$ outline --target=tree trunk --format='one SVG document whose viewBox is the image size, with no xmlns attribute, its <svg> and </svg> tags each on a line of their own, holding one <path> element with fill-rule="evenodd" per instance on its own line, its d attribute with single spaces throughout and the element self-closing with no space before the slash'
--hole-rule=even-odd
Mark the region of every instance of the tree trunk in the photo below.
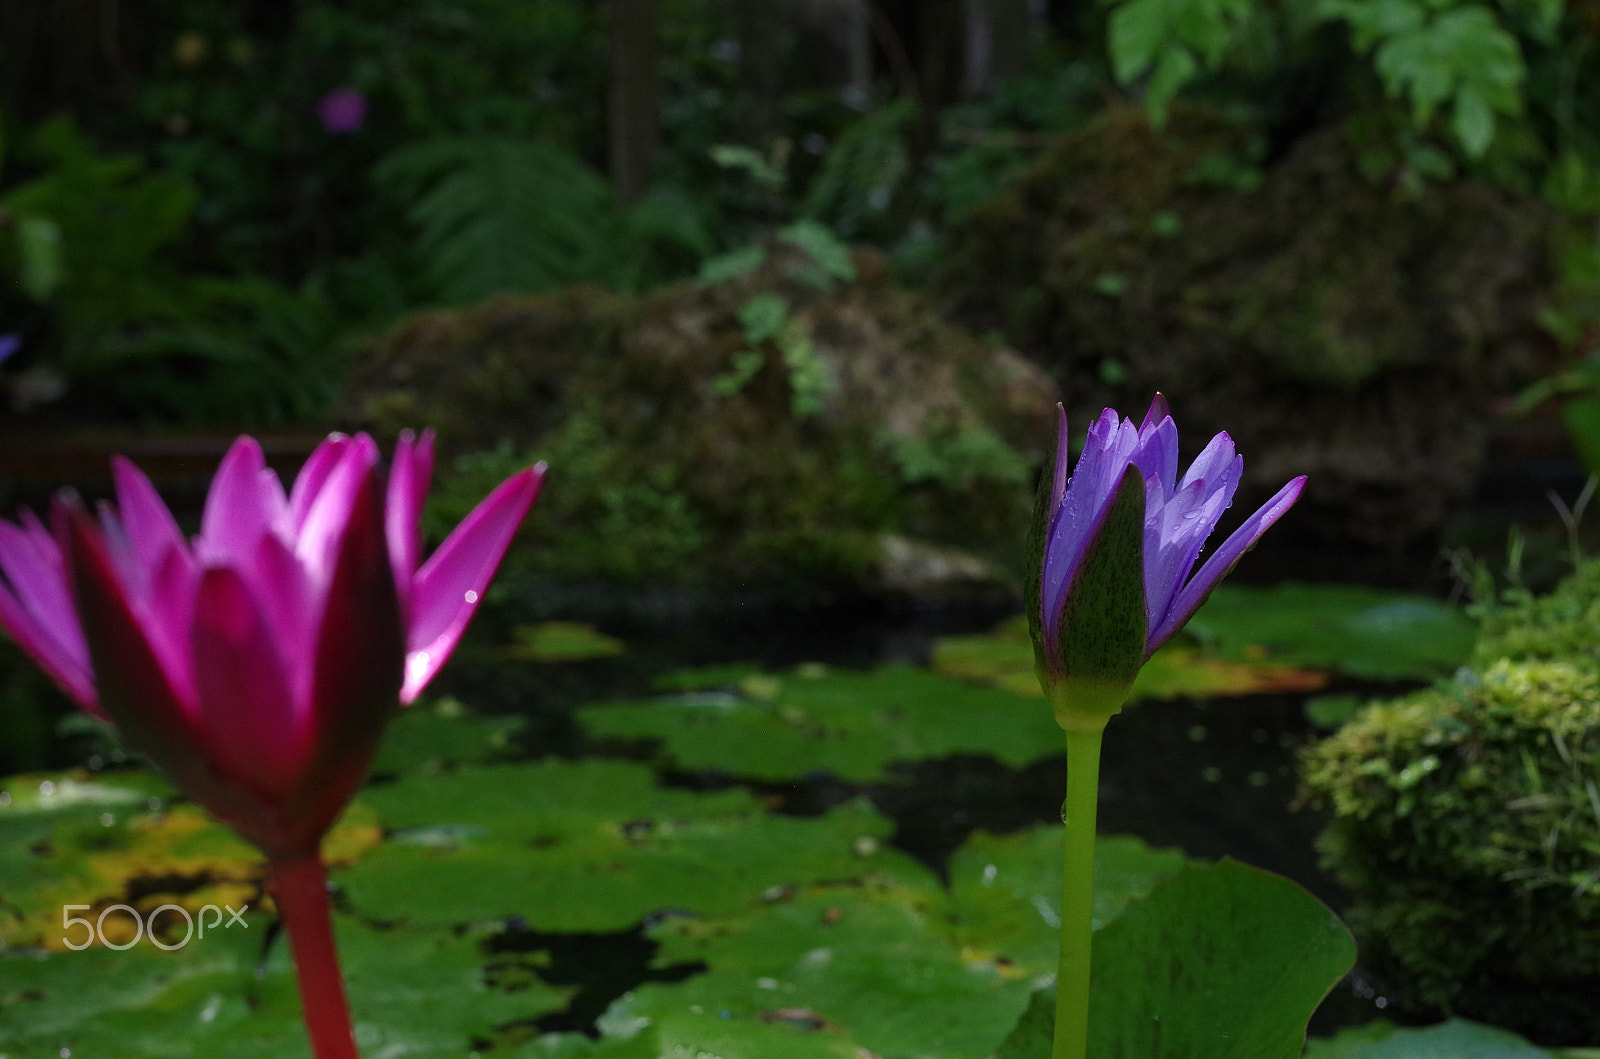
<svg viewBox="0 0 1600 1059">
<path fill-rule="evenodd" d="M 654 158 L 659 144 L 659 18 L 656 0 L 609 0 L 609 166 L 613 184 L 623 201 L 636 201 L 649 186 Z"/>
</svg>

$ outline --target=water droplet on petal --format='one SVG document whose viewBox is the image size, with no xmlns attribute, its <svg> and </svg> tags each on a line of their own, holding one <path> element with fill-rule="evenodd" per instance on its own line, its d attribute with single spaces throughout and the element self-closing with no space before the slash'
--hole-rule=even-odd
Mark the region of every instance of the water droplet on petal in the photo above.
<svg viewBox="0 0 1600 1059">
<path fill-rule="evenodd" d="M 479 595 L 476 591 L 468 590 L 464 596 L 466 604 L 474 604 L 479 600 Z"/>
</svg>

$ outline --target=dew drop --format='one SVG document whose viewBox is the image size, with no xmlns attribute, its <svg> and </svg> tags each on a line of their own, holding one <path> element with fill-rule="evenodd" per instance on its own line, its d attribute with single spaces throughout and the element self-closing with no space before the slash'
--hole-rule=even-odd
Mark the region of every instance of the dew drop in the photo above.
<svg viewBox="0 0 1600 1059">
<path fill-rule="evenodd" d="M 10 805 L 11 801 L 11 794 L 7 791 L 0 791 L 0 807 L 5 807 Z"/>
<path fill-rule="evenodd" d="M 56 784 L 52 781 L 47 780 L 41 782 L 38 789 L 39 793 L 42 797 L 51 797 L 55 792 Z"/>
<path fill-rule="evenodd" d="M 475 591 L 469 590 L 464 594 L 465 602 L 469 604 L 475 604 L 479 598 L 479 594 Z"/>
</svg>

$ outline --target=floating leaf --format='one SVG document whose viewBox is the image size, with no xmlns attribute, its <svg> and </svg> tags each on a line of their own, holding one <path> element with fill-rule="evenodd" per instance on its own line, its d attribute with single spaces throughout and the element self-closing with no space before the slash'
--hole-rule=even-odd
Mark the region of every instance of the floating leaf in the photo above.
<svg viewBox="0 0 1600 1059">
<path fill-rule="evenodd" d="M 1326 682 L 1325 675 L 1289 665 L 1266 661 L 1258 651 L 1255 657 L 1227 658 L 1204 652 L 1180 640 L 1167 645 L 1146 662 L 1133 686 L 1130 700 L 1314 691 Z M 1042 697 L 1025 616 L 1007 620 L 989 634 L 942 638 L 935 646 L 932 661 L 933 670 L 953 677 L 990 683 L 1017 694 Z"/>
<path fill-rule="evenodd" d="M 1091 991 L 1090 1052 L 1096 1055 L 1180 1055 L 1190 1059 L 1297 1059 L 1304 1045 L 1306 1023 L 1322 999 L 1354 963 L 1355 945 L 1348 931 L 1332 912 L 1292 881 L 1227 859 L 1215 865 L 1188 867 L 1159 885 L 1095 936 Z"/>
<path fill-rule="evenodd" d="M 1001 836 L 977 832 L 951 856 L 948 868 L 953 916 L 952 936 L 966 951 L 986 953 L 1027 975 L 1051 973 L 1057 965 L 1062 873 L 1063 833 L 1059 826 L 1045 825 Z M 1187 860 L 1179 850 L 1152 848 L 1133 836 L 1099 837 L 1096 842 L 1094 912 L 1096 930 L 1118 917 L 1130 903 L 1146 895 L 1156 883 L 1182 870 Z"/>
<path fill-rule="evenodd" d="M 688 1055 L 709 1050 L 720 1056 L 855 1056 L 870 1054 L 952 1059 L 985 1056 L 1010 1028 L 1027 997 L 1029 984 L 1001 974 L 994 964 L 970 959 L 934 929 L 945 913 L 939 891 L 868 880 L 858 885 L 822 885 L 735 917 L 712 920 L 668 918 L 649 931 L 661 946 L 658 962 L 704 961 L 710 970 L 678 983 L 648 982 L 614 1004 L 602 1024 L 612 1026 L 648 1019 L 668 1048 L 679 1044 Z"/>
<path fill-rule="evenodd" d="M 1229 658 L 1246 659 L 1253 649 L 1280 663 L 1333 669 L 1367 679 L 1428 679 L 1449 673 L 1466 660 L 1475 643 L 1476 627 L 1457 609 L 1431 599 L 1361 586 L 1287 583 L 1267 588 L 1221 585 L 1190 621 L 1188 631 Z"/>
<path fill-rule="evenodd" d="M 483 717 L 474 716 L 453 699 L 447 698 L 432 706 L 419 704 L 400 711 L 389 726 L 372 766 L 373 774 L 405 773 L 437 770 L 445 765 L 487 761 L 504 756 L 516 734 L 525 724 L 524 718 L 503 716 Z"/>
<path fill-rule="evenodd" d="M 257 896 L 265 869 L 261 855 L 195 806 L 185 803 L 170 807 L 153 792 L 169 790 L 157 777 L 131 769 L 98 777 L 81 772 L 7 779 L 9 802 L 0 812 L 0 947 L 39 946 L 59 952 L 84 939 L 83 928 L 64 929 L 64 906 L 86 906 L 75 914 L 100 925 L 100 936 L 114 946 L 139 936 L 132 912 L 111 909 L 119 904 L 134 909 L 144 919 L 162 905 L 175 905 L 194 916 L 206 905 L 241 907 Z M 370 809 L 356 802 L 324 839 L 324 857 L 332 864 L 351 862 L 378 842 L 382 834 Z M 175 931 L 183 920 L 174 911 L 157 920 L 166 932 Z"/>
<path fill-rule="evenodd" d="M 914 861 L 882 845 L 892 825 L 863 803 L 846 804 L 817 819 L 771 816 L 743 789 L 703 794 L 657 787 L 650 769 L 623 761 L 546 761 L 528 765 L 464 768 L 441 776 L 409 778 L 369 790 L 365 796 L 403 837 L 423 828 L 444 841 L 386 843 L 339 878 L 355 911 L 384 920 L 453 925 L 517 915 L 540 931 L 601 931 L 624 929 L 653 913 L 673 908 L 718 915 L 748 906 L 773 887 L 804 885 L 819 879 L 850 879 L 871 873 L 926 874 Z"/>
<path fill-rule="evenodd" d="M 519 626 L 512 630 L 513 644 L 503 649 L 503 657 L 535 662 L 554 662 L 584 660 L 614 656 L 625 650 L 623 641 L 600 632 L 592 625 L 575 622 L 551 621 L 536 624 Z"/>
<path fill-rule="evenodd" d="M 1378 1022 L 1376 1030 L 1365 1026 L 1345 1030 L 1331 1038 L 1310 1041 L 1304 1059 L 1551 1059 L 1564 1053 L 1540 1049 L 1509 1031 L 1460 1019 L 1452 1020 L 1424 1029 L 1397 1029 L 1386 1023 Z"/>
<path fill-rule="evenodd" d="M 998 690 L 977 687 L 909 667 L 889 666 L 868 673 L 802 670 L 786 677 L 745 678 L 740 693 L 705 693 L 641 702 L 590 706 L 579 711 L 579 720 L 597 737 L 660 740 L 663 754 L 679 768 L 721 772 L 758 779 L 782 780 L 819 772 L 855 782 L 894 782 L 890 764 L 961 753 L 988 754 L 1016 768 L 1061 751 L 1063 738 L 1049 711 L 1036 702 Z"/>
<path fill-rule="evenodd" d="M 226 1055 L 233 1059 L 292 1059 L 309 1055 L 286 943 L 280 938 L 258 972 L 257 963 L 269 918 L 252 914 L 247 925 L 205 935 L 170 953 L 142 944 L 125 951 L 97 949 L 48 955 L 0 954 L 0 1007 L 7 1015 L 0 1027 L 0 1054 L 11 1056 L 116 1056 L 120 1059 L 184 1059 Z M 517 975 L 514 986 L 493 986 L 485 972 L 481 933 L 373 929 L 338 915 L 335 926 L 357 1040 L 365 1056 L 465 1055 L 475 1039 L 491 1039 L 499 1025 L 533 1019 L 565 1006 L 568 994 L 529 975 Z"/>
</svg>

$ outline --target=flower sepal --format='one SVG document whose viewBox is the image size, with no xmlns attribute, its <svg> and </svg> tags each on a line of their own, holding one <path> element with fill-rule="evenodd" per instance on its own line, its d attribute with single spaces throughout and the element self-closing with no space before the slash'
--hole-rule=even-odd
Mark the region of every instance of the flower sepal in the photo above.
<svg viewBox="0 0 1600 1059">
<path fill-rule="evenodd" d="M 1061 593 L 1059 613 L 1040 613 L 1038 621 L 1030 620 L 1040 680 L 1064 729 L 1073 730 L 1086 726 L 1100 727 L 1121 708 L 1145 659 L 1148 619 L 1143 568 L 1146 486 L 1138 467 L 1127 466 L 1087 543 L 1065 591 Z"/>
</svg>

